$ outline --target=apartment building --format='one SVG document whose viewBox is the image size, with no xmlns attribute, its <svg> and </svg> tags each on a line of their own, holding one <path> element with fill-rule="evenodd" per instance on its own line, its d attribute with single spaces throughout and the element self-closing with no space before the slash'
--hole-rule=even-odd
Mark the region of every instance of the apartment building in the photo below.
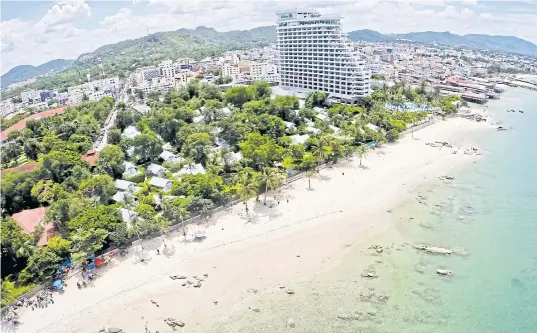
<svg viewBox="0 0 537 333">
<path fill-rule="evenodd" d="M 370 93 L 370 71 L 359 55 L 355 47 L 350 44 L 346 36 L 342 31 L 340 15 L 322 15 L 318 12 L 313 10 L 291 10 L 277 13 L 277 48 L 279 52 L 279 62 L 280 86 L 285 89 L 300 91 L 322 91 L 330 94 L 332 98 L 342 102 L 354 104 Z"/>
<path fill-rule="evenodd" d="M 20 96 L 22 100 L 23 103 L 32 103 L 41 102 L 41 98 L 40 91 L 36 90 L 26 90 L 28 91 L 23 91 Z"/>
<path fill-rule="evenodd" d="M 278 74 L 277 66 L 273 64 L 266 62 L 250 62 L 250 80 L 254 81 L 279 82 L 280 78 Z"/>
<path fill-rule="evenodd" d="M 234 79 L 232 80 L 237 80 L 241 77 L 240 72 L 239 66 L 231 63 L 224 63 L 221 68 L 221 75 L 225 77 L 230 77 Z"/>
</svg>

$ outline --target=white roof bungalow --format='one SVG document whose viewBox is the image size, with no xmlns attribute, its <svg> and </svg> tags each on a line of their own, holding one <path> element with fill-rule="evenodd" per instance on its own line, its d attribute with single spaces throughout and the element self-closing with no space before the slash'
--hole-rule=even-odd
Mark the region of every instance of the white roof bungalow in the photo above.
<svg viewBox="0 0 537 333">
<path fill-rule="evenodd" d="M 122 220 L 126 223 L 128 228 L 131 228 L 132 226 L 133 221 L 137 218 L 138 218 L 138 214 L 135 212 L 131 210 L 123 208 L 118 208 L 122 216 Z"/>
<path fill-rule="evenodd" d="M 171 152 L 166 150 L 162 150 L 164 151 L 159 155 L 160 158 L 166 162 L 178 163 L 182 161 L 183 159 L 175 154 L 174 154 Z"/>
<path fill-rule="evenodd" d="M 149 182 L 150 185 L 156 187 L 165 192 L 169 192 L 171 189 L 173 182 L 172 180 L 158 177 L 153 177 Z"/>
<path fill-rule="evenodd" d="M 219 110 L 224 114 L 227 115 L 231 114 L 232 111 L 227 107 L 225 107 Z"/>
<path fill-rule="evenodd" d="M 224 161 L 227 163 L 232 164 L 234 164 L 238 162 L 242 159 L 243 159 L 243 154 L 240 152 L 227 152 L 224 157 Z"/>
<path fill-rule="evenodd" d="M 370 123 L 369 123 L 365 126 L 368 128 L 374 131 L 378 131 L 379 129 L 379 127 Z"/>
<path fill-rule="evenodd" d="M 320 134 L 322 131 L 319 129 L 315 128 L 311 126 L 309 126 L 305 129 L 309 132 L 315 134 Z"/>
<path fill-rule="evenodd" d="M 117 191 L 112 197 L 111 199 L 115 202 L 125 202 L 126 192 L 121 191 Z"/>
<path fill-rule="evenodd" d="M 136 184 L 133 182 L 128 181 L 119 179 L 117 179 L 115 183 L 115 186 L 118 191 L 120 191 L 132 193 L 136 190 Z"/>
<path fill-rule="evenodd" d="M 295 129 L 296 127 L 296 125 L 292 122 L 284 121 L 285 124 L 287 129 Z"/>
<path fill-rule="evenodd" d="M 319 113 L 316 116 L 316 118 L 321 119 L 319 120 L 326 121 L 328 119 L 328 115 L 327 115 L 323 112 Z"/>
<path fill-rule="evenodd" d="M 185 165 L 181 170 L 174 174 L 172 175 L 177 178 L 178 178 L 182 175 L 188 175 L 205 174 L 206 172 L 204 168 L 201 164 L 198 163 L 191 166 Z"/>
<path fill-rule="evenodd" d="M 133 139 L 137 136 L 141 134 L 136 128 L 136 127 L 131 125 L 126 128 L 125 129 L 121 135 L 129 139 Z"/>
<path fill-rule="evenodd" d="M 200 116 L 194 117 L 193 120 L 194 123 L 199 123 L 204 122 L 204 116 L 202 115 Z"/>
<path fill-rule="evenodd" d="M 124 161 L 123 164 L 125 168 L 124 172 L 123 173 L 123 178 L 130 178 L 139 174 L 141 171 L 137 169 L 137 168 L 133 163 L 126 161 Z"/>
<path fill-rule="evenodd" d="M 290 136 L 291 139 L 293 144 L 304 144 L 309 137 L 310 139 L 310 136 L 308 134 L 300 135 L 297 134 L 295 135 Z"/>
<path fill-rule="evenodd" d="M 167 171 L 168 170 L 160 165 L 158 165 L 153 163 L 149 165 L 146 170 L 146 174 L 150 176 L 164 177 Z"/>
</svg>

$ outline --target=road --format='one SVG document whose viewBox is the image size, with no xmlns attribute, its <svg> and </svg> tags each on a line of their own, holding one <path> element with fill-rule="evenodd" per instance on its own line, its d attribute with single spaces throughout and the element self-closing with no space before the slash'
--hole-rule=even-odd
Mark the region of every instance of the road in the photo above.
<svg viewBox="0 0 537 333">
<path fill-rule="evenodd" d="M 100 134 L 94 143 L 94 148 L 96 151 L 100 151 L 107 145 L 108 135 L 110 128 L 115 124 L 115 120 L 117 115 L 117 105 L 119 102 L 123 102 L 127 101 L 127 96 L 128 98 L 127 92 L 129 85 L 128 80 L 126 80 L 124 85 L 121 91 L 114 107 L 108 121 L 104 124 Z"/>
</svg>

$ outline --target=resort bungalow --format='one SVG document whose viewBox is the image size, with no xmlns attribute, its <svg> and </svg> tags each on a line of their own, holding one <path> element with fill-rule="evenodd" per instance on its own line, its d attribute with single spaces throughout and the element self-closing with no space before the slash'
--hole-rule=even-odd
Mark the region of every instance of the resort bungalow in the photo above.
<svg viewBox="0 0 537 333">
<path fill-rule="evenodd" d="M 162 150 L 164 151 L 158 156 L 165 162 L 178 163 L 182 161 L 183 159 L 175 154 L 174 154 L 171 152 L 166 150 Z"/>
<path fill-rule="evenodd" d="M 126 127 L 122 134 L 122 136 L 129 139 L 133 139 L 139 135 L 141 134 L 136 128 L 136 127 L 131 125 L 131 126 Z"/>
<path fill-rule="evenodd" d="M 327 121 L 328 117 L 324 112 L 321 112 L 317 114 L 316 117 L 316 118 L 321 120 L 323 121 Z"/>
<path fill-rule="evenodd" d="M 194 122 L 192 123 L 200 123 L 204 122 L 204 117 L 205 116 L 202 115 L 194 117 L 192 121 Z"/>
<path fill-rule="evenodd" d="M 126 161 L 124 161 L 123 164 L 125 169 L 123 173 L 123 178 L 129 179 L 141 173 L 141 172 L 133 163 Z"/>
<path fill-rule="evenodd" d="M 287 129 L 289 130 L 293 130 L 296 129 L 296 125 L 292 122 L 284 121 L 285 124 Z"/>
<path fill-rule="evenodd" d="M 118 208 L 119 212 L 120 211 L 122 218 L 122 219 L 126 224 L 128 228 L 131 228 L 134 220 L 137 218 L 138 218 L 138 214 L 135 212 L 131 210 L 123 208 Z"/>
<path fill-rule="evenodd" d="M 45 246 L 48 244 L 48 240 L 55 234 L 53 223 L 43 224 L 43 223 L 48 207 L 40 207 L 33 209 L 28 209 L 12 215 L 12 217 L 19 225 L 24 233 L 29 235 L 33 235 L 36 230 L 39 226 L 43 226 L 43 231 L 41 234 L 37 243 L 37 246 Z"/>
<path fill-rule="evenodd" d="M 368 128 L 373 131 L 377 132 L 379 129 L 379 127 L 370 123 L 369 123 L 365 126 Z"/>
<path fill-rule="evenodd" d="M 116 189 L 119 191 L 130 193 L 134 193 L 136 190 L 136 184 L 133 182 L 128 181 L 119 179 L 117 179 L 115 185 Z"/>
<path fill-rule="evenodd" d="M 308 134 L 300 135 L 297 134 L 295 135 L 290 136 L 291 139 L 293 144 L 304 144 L 309 137 L 310 139 L 310 136 Z"/>
<path fill-rule="evenodd" d="M 201 164 L 198 163 L 191 166 L 187 165 L 183 166 L 183 168 L 178 172 L 172 175 L 175 177 L 178 178 L 183 175 L 188 175 L 205 174 L 206 172 L 204 168 Z"/>
<path fill-rule="evenodd" d="M 149 182 L 150 185 L 155 187 L 165 192 L 169 192 L 171 189 L 173 182 L 172 180 L 158 177 L 153 177 Z"/>
<path fill-rule="evenodd" d="M 146 172 L 146 174 L 149 176 L 164 177 L 167 171 L 168 170 L 160 165 L 155 164 L 151 164 L 147 167 Z"/>
<path fill-rule="evenodd" d="M 311 126 L 308 126 L 306 129 L 307 131 L 316 135 L 316 134 L 320 134 L 322 131 L 319 129 L 315 128 Z"/>
</svg>

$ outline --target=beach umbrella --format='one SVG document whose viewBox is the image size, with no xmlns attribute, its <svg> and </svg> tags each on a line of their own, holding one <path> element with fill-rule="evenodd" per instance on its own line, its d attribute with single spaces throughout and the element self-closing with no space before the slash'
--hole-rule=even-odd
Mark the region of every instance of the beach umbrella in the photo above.
<svg viewBox="0 0 537 333">
<path fill-rule="evenodd" d="M 53 282 L 53 287 L 54 287 L 58 290 L 64 289 L 63 288 L 63 284 L 61 280 L 59 279 L 58 279 Z"/>
</svg>

